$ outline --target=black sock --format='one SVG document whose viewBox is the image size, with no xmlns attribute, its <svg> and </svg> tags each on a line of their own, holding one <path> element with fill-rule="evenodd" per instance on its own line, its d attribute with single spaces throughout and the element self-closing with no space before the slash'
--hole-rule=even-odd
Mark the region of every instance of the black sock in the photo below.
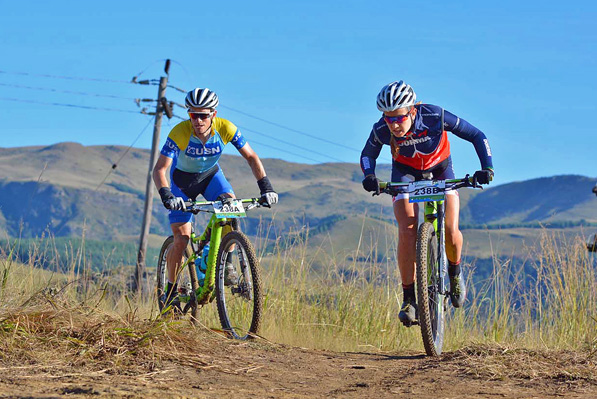
<svg viewBox="0 0 597 399">
<path fill-rule="evenodd" d="M 403 296 L 405 302 L 408 299 L 414 300 L 415 298 L 415 286 L 413 282 L 412 284 L 408 285 L 402 285 L 403 289 Z"/>
<path fill-rule="evenodd" d="M 456 263 L 448 262 L 448 274 L 451 278 L 460 274 L 460 260 Z"/>
<path fill-rule="evenodd" d="M 167 283 L 166 294 L 166 298 L 171 298 L 175 296 L 178 290 L 177 287 L 177 283 L 172 283 L 168 281 Z"/>
</svg>

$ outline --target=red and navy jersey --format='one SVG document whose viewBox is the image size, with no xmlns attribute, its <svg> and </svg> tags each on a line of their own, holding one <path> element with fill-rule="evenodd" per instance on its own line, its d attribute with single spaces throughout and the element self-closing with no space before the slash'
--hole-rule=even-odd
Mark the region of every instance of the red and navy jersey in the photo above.
<svg viewBox="0 0 597 399">
<path fill-rule="evenodd" d="M 437 106 L 428 104 L 418 104 L 414 106 L 417 110 L 412 128 L 406 136 L 399 138 L 393 136 L 383 117 L 374 124 L 369 137 L 361 154 L 360 164 L 365 175 L 375 174 L 376 161 L 384 144 L 391 146 L 393 164 L 405 165 L 414 169 L 422 171 L 427 171 L 432 169 L 450 156 L 450 147 L 447 132 L 450 132 L 463 139 L 473 143 L 483 169 L 488 168 L 493 168 L 491 152 L 488 141 L 484 133 L 466 121 Z M 441 125 L 443 112 L 443 127 Z"/>
</svg>

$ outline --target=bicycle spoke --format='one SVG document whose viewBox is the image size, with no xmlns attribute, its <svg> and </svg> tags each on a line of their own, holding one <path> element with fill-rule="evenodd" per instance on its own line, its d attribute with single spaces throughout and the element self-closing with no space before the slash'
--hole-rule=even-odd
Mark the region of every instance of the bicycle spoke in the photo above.
<svg viewBox="0 0 597 399">
<path fill-rule="evenodd" d="M 239 232 L 231 232 L 223 238 L 218 257 L 218 268 L 216 284 L 216 294 L 220 318 L 223 328 L 231 334 L 234 338 L 241 339 L 249 338 L 252 333 L 256 333 L 259 326 L 261 307 L 261 298 L 257 260 L 251 245 L 245 235 Z M 231 272 L 233 270 L 237 277 L 236 283 L 227 285 L 226 282 L 231 280 L 227 274 Z"/>
</svg>

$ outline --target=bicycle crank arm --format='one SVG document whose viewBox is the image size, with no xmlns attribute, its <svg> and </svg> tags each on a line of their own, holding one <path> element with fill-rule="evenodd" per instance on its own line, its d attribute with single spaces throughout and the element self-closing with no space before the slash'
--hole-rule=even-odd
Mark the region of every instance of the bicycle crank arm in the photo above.
<svg viewBox="0 0 597 399">
<path fill-rule="evenodd" d="M 403 325 L 407 327 L 410 327 L 414 325 L 420 325 L 419 320 L 416 320 L 410 323 L 406 322 L 402 322 Z"/>
</svg>

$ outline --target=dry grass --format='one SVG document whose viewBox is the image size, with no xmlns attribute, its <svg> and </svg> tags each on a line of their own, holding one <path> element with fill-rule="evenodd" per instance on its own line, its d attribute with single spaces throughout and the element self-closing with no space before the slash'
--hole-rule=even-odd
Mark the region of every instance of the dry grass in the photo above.
<svg viewBox="0 0 597 399">
<path fill-rule="evenodd" d="M 133 314 L 117 317 L 80 304 L 75 306 L 59 302 L 45 294 L 45 303 L 6 313 L 0 318 L 0 362 L 6 370 L 26 369 L 30 367 L 51 368 L 54 375 L 59 369 L 71 373 L 75 370 L 137 375 L 162 369 L 170 362 L 196 369 L 217 367 L 218 362 L 214 355 L 196 348 L 212 348 L 236 344 L 221 334 L 207 329 L 194 327 L 186 320 L 167 319 L 141 320 Z"/>
<path fill-rule="evenodd" d="M 265 290 L 262 336 L 270 341 L 295 346 L 343 351 L 423 351 L 418 327 L 406 329 L 397 322 L 401 291 L 394 259 L 381 263 L 377 261 L 376 248 L 382 238 L 386 247 L 395 246 L 396 237 L 386 232 L 374 237 L 362 237 L 350 254 L 335 253 L 322 241 L 318 250 L 310 245 L 308 232 L 297 231 L 292 240 L 288 236 L 280 239 L 270 254 L 265 253 L 267 241 L 259 238 L 255 243 L 263 265 L 263 286 Z M 94 275 L 74 267 L 65 274 L 40 270 L 34 264 L 18 265 L 8 256 L 0 260 L 0 326 L 4 335 L 3 357 L 9 356 L 11 346 L 27 351 L 21 343 L 49 342 L 53 345 L 64 345 L 65 353 L 75 353 L 101 360 L 101 354 L 117 353 L 119 361 L 126 362 L 130 353 L 155 353 L 149 363 L 164 358 L 152 337 L 165 333 L 166 341 L 183 329 L 192 328 L 186 323 L 164 324 L 158 317 L 155 297 L 138 298 L 126 292 L 125 275 Z M 472 343 L 508 345 L 513 348 L 571 350 L 592 354 L 597 352 L 597 277 L 594 260 L 585 251 L 581 240 L 569 241 L 556 240 L 545 231 L 541 244 L 529 254 L 538 277 L 529 284 L 520 270 L 513 270 L 510 263 L 494 262 L 493 275 L 481 289 L 470 291 L 466 309 L 449 312 L 445 350 L 458 350 Z M 214 303 L 200 311 L 201 331 L 219 327 Z M 83 256 L 73 252 L 71 263 L 76 264 Z M 327 265 L 324 270 L 315 266 L 316 261 Z"/>
<path fill-rule="evenodd" d="M 314 251 L 307 234 L 300 240 L 293 240 L 291 244 L 280 242 L 274 257 L 266 259 L 268 263 L 265 286 L 269 289 L 266 311 L 266 336 L 273 341 L 302 346 L 340 350 L 423 350 L 418 328 L 405 329 L 396 319 L 402 295 L 394 259 L 379 264 L 375 251 L 379 239 L 395 240 L 391 234 L 380 234 L 369 242 L 363 237 L 350 255 Z M 536 349 L 566 349 L 593 352 L 597 350 L 597 272 L 594 259 L 587 253 L 582 238 L 568 239 L 543 230 L 539 246 L 528 249 L 527 272 L 533 269 L 533 278 L 520 269 L 515 269 L 510 261 L 503 262 L 494 256 L 492 276 L 476 290 L 469 279 L 469 294 L 465 308 L 460 310 L 449 309 L 444 350 L 456 350 L 473 342 L 505 344 Z M 326 270 L 315 270 L 314 259 L 323 260 Z M 323 248 L 327 243 L 319 242 Z"/>
<path fill-rule="evenodd" d="M 533 381 L 544 380 L 567 385 L 586 386 L 597 385 L 597 357 L 593 354 L 584 352 L 561 350 L 534 350 L 499 344 L 484 345 L 480 344 L 465 347 L 442 356 L 442 361 L 446 361 L 456 366 L 461 373 L 481 379 L 492 381 L 496 380 L 513 379 Z"/>
</svg>

